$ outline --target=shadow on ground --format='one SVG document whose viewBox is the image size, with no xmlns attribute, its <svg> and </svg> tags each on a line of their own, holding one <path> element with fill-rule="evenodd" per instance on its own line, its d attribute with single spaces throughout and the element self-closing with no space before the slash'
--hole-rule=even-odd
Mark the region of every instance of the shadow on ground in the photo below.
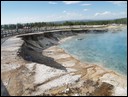
<svg viewBox="0 0 128 97">
<path fill-rule="evenodd" d="M 1 79 L 1 96 L 10 96 L 7 89 L 6 88 Z"/>
<path fill-rule="evenodd" d="M 42 54 L 42 52 L 43 48 L 40 48 L 33 46 L 33 44 L 29 42 L 28 44 L 28 40 L 25 38 L 23 38 L 24 42 L 24 43 L 21 47 L 20 52 L 19 50 L 19 55 L 24 59 L 28 61 L 30 61 L 42 64 L 47 66 L 51 66 L 50 67 L 62 70 L 67 71 L 66 67 L 63 66 L 55 61 L 53 58 L 49 57 L 46 56 Z M 48 47 L 55 45 L 53 44 Z"/>
</svg>

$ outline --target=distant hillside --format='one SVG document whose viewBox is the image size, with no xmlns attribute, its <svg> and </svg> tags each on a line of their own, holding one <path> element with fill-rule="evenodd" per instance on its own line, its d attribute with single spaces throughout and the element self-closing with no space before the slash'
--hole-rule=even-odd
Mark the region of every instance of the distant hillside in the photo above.
<svg viewBox="0 0 128 97">
<path fill-rule="evenodd" d="M 88 20 L 69 20 L 57 21 L 51 22 L 57 24 L 62 24 L 67 21 L 70 22 L 86 22 L 99 21 L 107 21 L 120 20 L 127 21 L 127 18 L 118 18 L 120 19 L 115 19 L 103 20 L 90 20 L 92 19 Z"/>
<path fill-rule="evenodd" d="M 61 24 L 62 24 L 67 21 L 72 22 L 84 22 L 95 21 L 93 20 L 65 20 L 61 21 L 55 21 L 52 23 Z"/>
<path fill-rule="evenodd" d="M 103 25 L 110 24 L 114 24 L 112 23 L 119 24 L 127 24 L 127 18 L 120 18 L 120 19 L 106 20 L 97 20 L 83 21 L 77 21 L 73 22 L 71 21 L 67 21 L 63 22 L 62 26 L 63 25 L 101 25 L 105 24 Z"/>
<path fill-rule="evenodd" d="M 120 18 L 120 19 L 106 20 L 75 20 L 63 21 L 49 22 L 39 22 L 31 23 L 17 24 L 2 25 L 1 24 L 1 28 L 4 29 L 12 29 L 21 28 L 22 29 L 24 27 L 29 27 L 29 28 L 33 27 L 37 27 L 50 26 L 64 26 L 79 25 L 100 25 L 113 24 L 113 23 L 118 24 L 127 24 L 127 18 Z"/>
</svg>

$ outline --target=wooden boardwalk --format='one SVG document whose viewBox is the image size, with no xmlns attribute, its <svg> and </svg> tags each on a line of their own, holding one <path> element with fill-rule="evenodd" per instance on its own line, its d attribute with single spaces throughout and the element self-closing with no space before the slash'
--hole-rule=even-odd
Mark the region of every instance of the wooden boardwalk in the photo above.
<svg viewBox="0 0 128 97">
<path fill-rule="evenodd" d="M 84 30 L 82 31 L 86 30 L 85 31 L 90 29 L 94 30 L 92 29 L 98 30 L 102 30 L 100 29 L 105 30 L 102 28 L 106 28 L 108 26 L 105 25 L 93 27 L 91 26 L 80 25 L 78 26 L 63 26 L 51 27 L 47 27 L 33 28 L 25 28 L 21 29 L 9 30 L 1 30 L 1 38 L 13 36 L 21 36 L 25 35 L 23 36 L 27 35 L 40 34 L 52 32 L 56 32 L 69 31 L 80 31 Z"/>
</svg>

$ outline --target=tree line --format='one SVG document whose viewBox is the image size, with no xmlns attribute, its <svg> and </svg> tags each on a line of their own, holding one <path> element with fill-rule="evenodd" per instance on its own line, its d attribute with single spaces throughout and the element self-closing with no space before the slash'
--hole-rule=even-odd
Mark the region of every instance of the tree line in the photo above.
<svg viewBox="0 0 128 97">
<path fill-rule="evenodd" d="M 120 19 L 110 20 L 106 20 L 92 21 L 85 22 L 83 21 L 75 21 L 77 22 L 66 21 L 62 23 L 47 22 L 41 22 L 29 23 L 19 24 L 21 23 L 16 24 L 2 25 L 1 24 L 1 29 L 8 29 L 6 30 L 10 29 L 11 30 L 16 29 L 18 29 L 16 28 L 21 29 L 25 27 L 29 28 L 36 27 L 42 27 L 46 26 L 44 27 L 48 26 L 52 26 L 50 27 L 57 26 L 66 26 L 81 25 L 100 25 L 113 24 L 113 23 L 118 24 L 127 24 L 127 18 L 122 18 Z"/>
</svg>

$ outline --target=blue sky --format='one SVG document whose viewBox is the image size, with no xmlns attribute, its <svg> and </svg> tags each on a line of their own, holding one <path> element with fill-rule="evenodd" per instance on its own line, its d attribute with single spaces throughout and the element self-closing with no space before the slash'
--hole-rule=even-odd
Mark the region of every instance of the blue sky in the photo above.
<svg viewBox="0 0 128 97">
<path fill-rule="evenodd" d="M 53 1 L 55 2 L 51 1 L 1 1 L 1 24 L 14 24 L 18 23 L 37 22 L 45 22 L 54 21 L 69 20 L 73 20 L 90 19 L 94 19 L 92 20 L 99 19 L 111 19 L 127 17 L 127 1 Z"/>
</svg>

